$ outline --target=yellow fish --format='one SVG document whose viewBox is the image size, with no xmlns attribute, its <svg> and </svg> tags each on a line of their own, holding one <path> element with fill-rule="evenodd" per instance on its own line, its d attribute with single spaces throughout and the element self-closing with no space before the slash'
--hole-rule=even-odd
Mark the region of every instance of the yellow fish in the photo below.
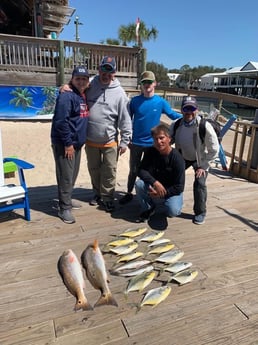
<svg viewBox="0 0 258 345">
<path fill-rule="evenodd" d="M 175 245 L 171 243 L 172 244 L 169 244 L 157 246 L 150 250 L 147 254 L 159 254 L 164 253 L 174 248 L 175 246 Z"/>
<path fill-rule="evenodd" d="M 138 311 L 144 305 L 152 305 L 153 308 L 163 301 L 167 298 L 171 291 L 171 287 L 167 286 L 163 286 L 161 287 L 160 287 L 149 290 L 138 307 Z"/>
<path fill-rule="evenodd" d="M 118 255 L 123 255 L 128 254 L 130 253 L 138 247 L 138 244 L 134 242 L 135 243 L 133 243 L 126 245 L 114 247 L 110 247 L 109 251 Z"/>
<path fill-rule="evenodd" d="M 146 235 L 139 239 L 138 238 L 138 242 L 142 242 L 140 241 L 147 242 L 152 242 L 156 240 L 161 238 L 164 234 L 164 231 L 157 231 L 159 232 L 152 231 L 152 232 Z"/>
<path fill-rule="evenodd" d="M 163 238 L 159 238 L 161 239 L 158 239 L 154 241 L 149 244 L 148 243 L 148 247 L 151 247 L 167 243 L 171 242 L 170 239 Z"/>
<path fill-rule="evenodd" d="M 131 238 L 119 238 L 121 239 L 114 240 L 108 243 L 107 242 L 107 246 L 120 246 L 129 244 L 134 242 L 135 241 Z"/>
<path fill-rule="evenodd" d="M 146 226 L 145 228 L 131 229 L 128 230 L 120 234 L 119 235 L 119 236 L 126 237 L 136 237 L 142 234 L 147 231 L 147 230 Z"/>
<path fill-rule="evenodd" d="M 184 254 L 184 252 L 178 249 L 173 249 L 173 250 L 166 252 L 162 254 L 157 258 L 154 260 L 156 261 L 168 264 L 171 264 L 177 262 Z"/>
<path fill-rule="evenodd" d="M 130 280 L 125 291 L 125 295 L 127 296 L 129 292 L 134 291 L 141 291 L 151 283 L 154 278 L 156 274 L 156 273 L 152 271 L 150 272 L 145 272 L 130 279 Z"/>
<path fill-rule="evenodd" d="M 174 280 L 181 285 L 187 284 L 188 283 L 195 279 L 198 274 L 198 271 L 193 269 L 189 269 L 180 272 L 171 277 L 170 281 Z"/>
<path fill-rule="evenodd" d="M 121 256 L 116 262 L 117 263 L 123 262 L 127 262 L 133 260 L 142 256 L 143 256 L 143 252 L 133 252 L 135 253 L 130 253 L 126 255 Z"/>
</svg>

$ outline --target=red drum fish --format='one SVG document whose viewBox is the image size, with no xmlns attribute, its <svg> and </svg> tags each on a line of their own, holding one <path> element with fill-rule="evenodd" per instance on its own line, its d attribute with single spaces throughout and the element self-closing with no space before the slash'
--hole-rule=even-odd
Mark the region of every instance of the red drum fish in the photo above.
<svg viewBox="0 0 258 345">
<path fill-rule="evenodd" d="M 81 309 L 86 310 L 91 310 L 93 309 L 87 300 L 84 293 L 85 286 L 85 282 L 82 271 L 80 263 L 74 252 L 70 249 L 63 252 L 58 261 L 58 270 L 66 287 L 71 294 L 76 297 L 76 303 L 74 309 L 77 310 Z"/>
<path fill-rule="evenodd" d="M 86 249 L 82 252 L 81 259 L 82 265 L 86 271 L 86 275 L 88 279 L 94 288 L 101 291 L 101 295 L 98 301 L 96 302 L 95 307 L 102 305 L 111 305 L 118 306 L 118 305 L 111 292 L 108 285 L 109 281 L 107 275 L 104 258 L 98 244 L 96 239 L 93 244 L 88 245 Z"/>
</svg>

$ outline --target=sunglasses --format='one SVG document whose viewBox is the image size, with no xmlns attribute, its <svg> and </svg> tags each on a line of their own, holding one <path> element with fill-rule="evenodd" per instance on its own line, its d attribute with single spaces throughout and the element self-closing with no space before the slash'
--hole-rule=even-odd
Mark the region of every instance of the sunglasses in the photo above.
<svg viewBox="0 0 258 345">
<path fill-rule="evenodd" d="M 100 66 L 102 67 L 100 68 L 102 72 L 109 73 L 113 73 L 114 71 L 113 67 L 109 65 L 102 65 L 104 66 Z"/>
<path fill-rule="evenodd" d="M 182 109 L 184 113 L 185 112 L 192 112 L 196 111 L 196 108 L 192 106 L 187 106 Z"/>
<path fill-rule="evenodd" d="M 145 85 L 146 84 L 152 84 L 153 82 L 153 80 L 145 80 L 141 81 L 141 84 Z"/>
</svg>

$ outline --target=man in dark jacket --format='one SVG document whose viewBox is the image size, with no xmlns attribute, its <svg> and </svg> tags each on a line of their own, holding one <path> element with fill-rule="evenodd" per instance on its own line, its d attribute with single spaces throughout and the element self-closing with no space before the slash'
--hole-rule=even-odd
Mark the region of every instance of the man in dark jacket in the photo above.
<svg viewBox="0 0 258 345">
<path fill-rule="evenodd" d="M 174 217 L 181 214 L 183 203 L 183 193 L 185 182 L 185 166 L 184 161 L 180 154 L 176 149 L 171 147 L 171 138 L 168 127 L 165 125 L 158 125 L 151 130 L 151 133 L 154 140 L 154 146 L 145 152 L 138 174 L 139 178 L 136 182 L 135 186 L 137 197 L 138 197 L 142 208 L 142 212 L 139 217 L 138 221 L 143 222 L 148 220 L 154 214 L 156 206 L 159 205 L 159 211 L 169 217 Z"/>
<path fill-rule="evenodd" d="M 51 134 L 52 147 L 56 166 L 56 177 L 58 188 L 59 207 L 58 216 L 66 223 L 70 224 L 76 221 L 70 210 L 75 207 L 72 201 L 72 191 L 79 171 L 81 156 L 81 148 L 85 144 L 89 111 L 86 102 L 85 91 L 89 85 L 89 75 L 87 69 L 80 65 L 73 70 L 71 82 L 72 92 L 68 92 L 60 93 L 57 99 L 52 123 Z"/>
</svg>

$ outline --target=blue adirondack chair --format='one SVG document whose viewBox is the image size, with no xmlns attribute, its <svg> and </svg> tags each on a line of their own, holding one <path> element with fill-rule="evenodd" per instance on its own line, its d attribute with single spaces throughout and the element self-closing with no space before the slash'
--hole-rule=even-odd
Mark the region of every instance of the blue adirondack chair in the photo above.
<svg viewBox="0 0 258 345">
<path fill-rule="evenodd" d="M 0 212 L 12 211 L 12 210 L 24 208 L 24 218 L 28 221 L 30 221 L 30 209 L 28 191 L 26 184 L 23 169 L 31 169 L 35 167 L 32 164 L 20 159 L 11 157 L 3 158 L 2 150 L 1 129 L 0 132 Z M 19 178 L 19 184 L 5 184 L 4 173 L 4 162 L 13 162 L 17 167 Z"/>
</svg>

